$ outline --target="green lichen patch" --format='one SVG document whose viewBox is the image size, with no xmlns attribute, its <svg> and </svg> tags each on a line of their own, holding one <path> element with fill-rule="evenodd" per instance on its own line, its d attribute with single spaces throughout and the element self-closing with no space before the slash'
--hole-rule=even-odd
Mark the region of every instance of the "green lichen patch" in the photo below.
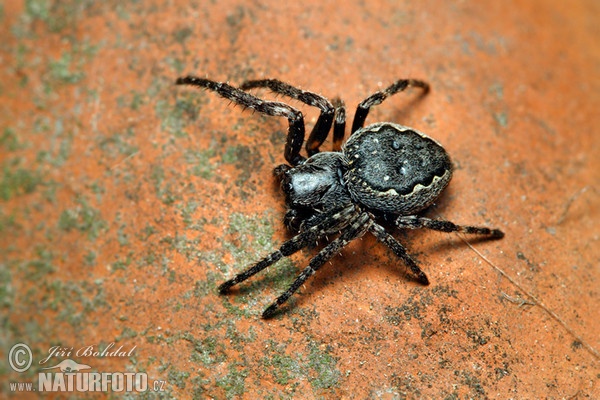
<svg viewBox="0 0 600 400">
<path fill-rule="evenodd" d="M 2 174 L 0 177 L 0 200 L 8 201 L 12 198 L 34 192 L 38 186 L 43 183 L 42 173 L 20 166 L 21 163 L 17 160 L 15 166 L 4 164 L 2 168 Z"/>
<path fill-rule="evenodd" d="M 90 240 L 95 240 L 107 227 L 107 223 L 102 219 L 100 211 L 90 206 L 84 197 L 79 197 L 76 201 L 77 205 L 75 207 L 66 209 L 60 214 L 58 221 L 58 229 L 68 232 L 75 230 L 87 234 Z"/>
<path fill-rule="evenodd" d="M 188 172 L 192 175 L 206 179 L 211 179 L 218 165 L 212 162 L 211 160 L 215 155 L 215 148 L 210 148 L 205 150 L 199 150 L 187 149 L 185 152 L 184 157 L 187 164 L 189 164 Z"/>
<path fill-rule="evenodd" d="M 337 367 L 337 359 L 331 353 L 331 348 L 313 341 L 308 342 L 303 352 L 298 352 L 293 354 L 289 354 L 289 349 L 285 344 L 279 343 L 273 340 L 267 340 L 266 353 L 260 362 L 262 366 L 268 374 L 272 376 L 273 380 L 279 384 L 297 386 L 298 381 L 307 380 L 316 392 L 323 389 L 330 389 L 338 386 L 341 378 L 341 373 Z"/>
</svg>

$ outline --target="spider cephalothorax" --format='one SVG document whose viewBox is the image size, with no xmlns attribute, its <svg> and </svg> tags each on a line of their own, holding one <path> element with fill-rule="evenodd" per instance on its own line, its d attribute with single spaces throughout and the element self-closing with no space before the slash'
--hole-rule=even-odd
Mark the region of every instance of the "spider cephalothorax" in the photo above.
<svg viewBox="0 0 600 400">
<path fill-rule="evenodd" d="M 345 125 L 345 109 L 342 102 L 336 99 L 335 106 L 325 98 L 316 94 L 298 89 L 280 81 L 271 79 L 247 81 L 237 88 L 227 84 L 193 76 L 177 78 L 177 84 L 195 86 L 211 90 L 236 103 L 268 115 L 286 117 L 290 123 L 283 157 L 289 162 L 274 168 L 286 197 L 287 211 L 283 222 L 298 234 L 284 243 L 280 248 L 245 271 L 219 286 L 220 293 L 226 293 L 233 286 L 247 279 L 275 262 L 323 239 L 335 238 L 323 247 L 285 292 L 263 311 L 263 317 L 268 318 L 313 274 L 328 260 L 350 242 L 368 231 L 404 261 L 420 283 L 429 284 L 428 278 L 408 254 L 405 248 L 378 222 L 391 220 L 398 228 L 424 228 L 447 232 L 459 232 L 484 235 L 495 240 L 505 235 L 498 229 L 457 225 L 449 221 L 430 219 L 418 216 L 418 212 L 430 206 L 447 186 L 452 176 L 452 163 L 444 148 L 435 141 L 417 130 L 390 122 L 382 122 L 363 127 L 370 107 L 379 104 L 389 96 L 413 86 L 428 91 L 429 85 L 421 80 L 407 79 L 399 80 L 387 88 L 368 97 L 359 104 L 355 115 L 349 139 L 343 144 Z M 306 134 L 302 112 L 284 103 L 262 100 L 244 90 L 262 87 L 319 108 L 321 112 L 306 142 L 307 159 L 299 154 Z M 318 152 L 333 126 L 333 152 Z"/>
</svg>

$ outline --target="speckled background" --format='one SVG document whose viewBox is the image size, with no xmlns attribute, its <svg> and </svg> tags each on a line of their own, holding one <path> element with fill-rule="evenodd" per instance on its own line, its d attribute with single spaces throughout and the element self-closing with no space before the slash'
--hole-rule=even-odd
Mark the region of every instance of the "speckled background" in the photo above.
<svg viewBox="0 0 600 400">
<path fill-rule="evenodd" d="M 10 382 L 37 382 L 39 369 L 67 358 L 89 365 L 96 372 L 145 372 L 151 381 L 164 381 L 163 391 L 142 393 L 142 398 L 449 398 L 599 398 L 600 176 L 600 30 L 598 1 L 515 1 L 311 1 L 294 3 L 263 1 L 15 1 L 0 2 L 0 322 L 0 372 L 2 396 L 28 397 L 11 391 Z M 427 216 L 501 228 L 507 235 L 502 241 L 484 242 L 431 231 L 395 232 L 433 282 L 426 288 L 406 278 L 405 267 L 370 235 L 351 244 L 306 284 L 274 320 L 260 320 L 261 310 L 287 286 L 315 251 L 307 250 L 277 264 L 226 296 L 218 296 L 216 286 L 290 238 L 282 225 L 283 199 L 271 170 L 283 160 L 286 120 L 248 113 L 213 94 L 174 86 L 175 77 L 189 73 L 238 84 L 249 78 L 275 77 L 328 97 L 343 96 L 351 118 L 357 102 L 398 78 L 413 77 L 429 81 L 432 93 L 415 103 L 414 92 L 394 97 L 372 111 L 367 122 L 391 120 L 420 129 L 444 144 L 457 166 L 452 183 Z M 51 347 L 105 349 L 112 343 L 132 352 L 124 357 L 56 357 L 41 365 Z M 6 362 L 12 345 L 22 341 L 33 350 L 33 366 L 19 374 Z M 291 102 L 303 110 L 310 129 L 317 116 L 316 110 Z M 81 398 L 81 393 L 59 393 L 55 396 Z"/>
</svg>

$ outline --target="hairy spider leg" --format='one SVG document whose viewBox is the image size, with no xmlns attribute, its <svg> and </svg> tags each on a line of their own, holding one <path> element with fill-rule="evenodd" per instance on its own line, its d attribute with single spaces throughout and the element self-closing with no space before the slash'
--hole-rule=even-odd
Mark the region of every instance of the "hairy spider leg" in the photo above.
<svg viewBox="0 0 600 400">
<path fill-rule="evenodd" d="M 352 127 L 351 134 L 362 128 L 371 107 L 380 104 L 388 97 L 404 90 L 409 87 L 418 87 L 423 89 L 423 95 L 429 93 L 429 85 L 423 81 L 412 79 L 403 79 L 397 81 L 385 89 L 381 91 L 376 92 L 362 101 L 358 106 L 353 122 Z"/>
<path fill-rule="evenodd" d="M 319 152 L 319 148 L 327 137 L 331 128 L 334 117 L 335 111 L 334 107 L 329 100 L 317 94 L 299 89 L 277 79 L 263 79 L 261 80 L 252 80 L 244 82 L 240 85 L 240 89 L 245 90 L 256 88 L 267 88 L 273 92 L 279 94 L 284 95 L 320 109 L 320 114 L 306 142 L 306 150 L 309 157 Z"/>
<path fill-rule="evenodd" d="M 341 151 L 345 133 L 346 122 L 346 118 L 345 107 L 344 103 L 341 99 L 336 97 L 333 101 L 333 104 L 335 108 L 335 116 L 333 132 L 333 145 L 332 150 L 337 152 Z"/>
<path fill-rule="evenodd" d="M 284 157 L 291 165 L 296 166 L 306 159 L 299 154 L 304 140 L 305 132 L 304 119 L 302 113 L 298 110 L 284 103 L 271 101 L 266 101 L 259 98 L 223 82 L 218 82 L 194 76 L 187 76 L 176 79 L 176 85 L 189 85 L 211 90 L 225 98 L 230 100 L 240 105 L 270 116 L 282 116 L 287 118 L 289 122 L 288 134 L 284 152 Z"/>
<path fill-rule="evenodd" d="M 362 236 L 370 226 L 371 218 L 367 213 L 361 212 L 351 220 L 340 236 L 331 242 L 320 251 L 316 256 L 312 258 L 308 265 L 300 274 L 287 290 L 283 293 L 269 306 L 263 312 L 262 317 L 266 319 L 272 317 L 280 306 L 284 303 L 306 282 L 308 278 L 315 274 L 327 261 L 340 252 L 342 248 L 346 246 L 349 242 Z"/>
<path fill-rule="evenodd" d="M 404 246 L 400 243 L 380 225 L 374 222 L 370 226 L 369 230 L 380 242 L 384 244 L 393 251 L 395 255 L 399 257 L 409 268 L 416 277 L 419 282 L 425 285 L 429 285 L 429 281 L 426 275 L 408 254 Z"/>
<path fill-rule="evenodd" d="M 316 242 L 322 237 L 327 234 L 341 229 L 348 224 L 355 212 L 355 206 L 349 206 L 335 212 L 327 214 L 322 214 L 321 218 L 311 227 L 283 243 L 279 249 L 261 260 L 253 266 L 220 285 L 218 289 L 221 294 L 227 293 L 231 287 L 246 280 L 284 257 L 291 255 L 305 247 Z"/>
<path fill-rule="evenodd" d="M 498 229 L 492 229 L 485 227 L 465 226 L 456 224 L 452 222 L 444 220 L 435 220 L 423 217 L 415 216 L 400 216 L 394 221 L 399 228 L 404 228 L 417 229 L 422 228 L 445 232 L 458 232 L 468 234 L 488 235 L 490 239 L 500 239 L 504 237 L 504 233 Z"/>
</svg>

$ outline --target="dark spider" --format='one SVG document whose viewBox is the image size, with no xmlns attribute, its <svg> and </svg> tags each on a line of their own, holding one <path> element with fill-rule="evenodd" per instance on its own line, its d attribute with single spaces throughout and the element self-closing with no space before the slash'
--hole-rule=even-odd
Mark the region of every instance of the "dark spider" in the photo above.
<svg viewBox="0 0 600 400">
<path fill-rule="evenodd" d="M 425 228 L 440 231 L 485 235 L 496 240 L 505 236 L 501 230 L 483 227 L 463 226 L 444 220 L 434 220 L 416 215 L 435 201 L 448 184 L 452 175 L 452 163 L 445 149 L 435 141 L 417 130 L 390 122 L 382 122 L 362 127 L 371 107 L 379 104 L 388 97 L 411 86 L 421 88 L 426 94 L 430 88 L 426 82 L 412 79 L 399 80 L 387 88 L 368 97 L 358 105 L 349 139 L 342 145 L 345 127 L 345 108 L 340 99 L 334 100 L 335 106 L 324 97 L 273 79 L 247 81 L 237 88 L 227 84 L 193 76 L 177 78 L 176 84 L 196 86 L 214 91 L 223 97 L 243 106 L 271 116 L 283 116 L 289 120 L 289 128 L 283 156 L 290 165 L 280 164 L 274 171 L 286 196 L 287 211 L 284 220 L 287 227 L 298 232 L 296 236 L 283 243 L 279 249 L 261 260 L 250 268 L 219 286 L 220 294 L 227 293 L 232 286 L 244 281 L 277 261 L 321 240 L 337 234 L 309 263 L 287 290 L 263 311 L 262 318 L 269 318 L 312 275 L 327 261 L 340 252 L 343 247 L 368 231 L 404 261 L 420 283 L 427 285 L 429 281 L 426 275 L 407 253 L 405 248 L 376 221 L 392 221 L 399 228 Z M 306 134 L 303 113 L 285 103 L 263 100 L 245 91 L 253 88 L 266 88 L 320 109 L 320 114 L 306 142 L 307 159 L 299 154 Z M 318 152 L 333 126 L 333 152 Z"/>
</svg>

